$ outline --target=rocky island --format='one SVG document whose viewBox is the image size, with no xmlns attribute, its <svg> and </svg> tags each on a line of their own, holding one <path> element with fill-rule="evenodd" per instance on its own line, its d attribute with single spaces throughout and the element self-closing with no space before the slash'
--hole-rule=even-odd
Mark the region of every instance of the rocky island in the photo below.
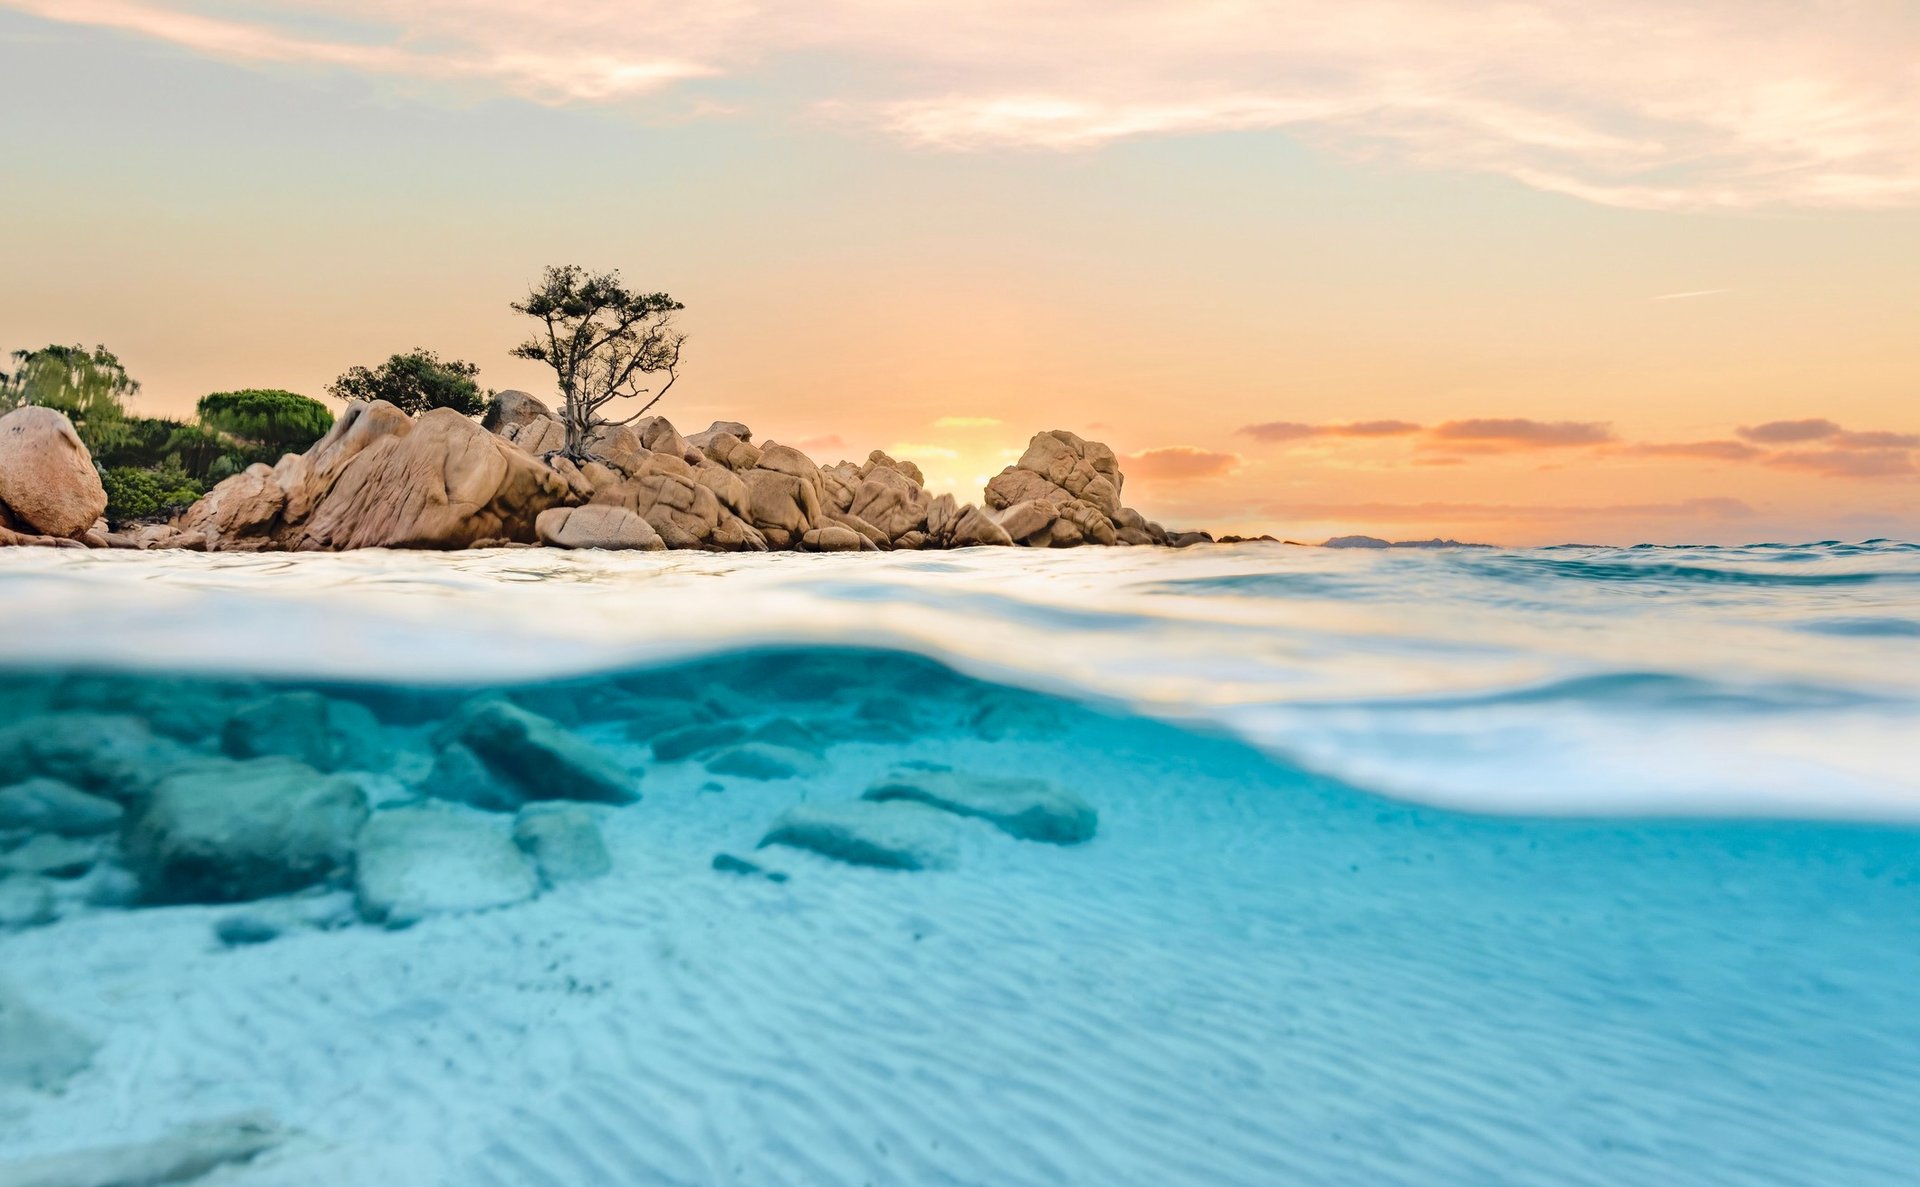
<svg viewBox="0 0 1920 1187">
<path fill-rule="evenodd" d="M 86 448 L 65 415 L 49 408 L 25 406 L 0 417 L 0 545 L 227 551 L 330 551 L 375 547 L 440 550 L 508 546 L 659 550 L 852 552 L 980 546 L 1185 545 L 1212 540 L 1209 533 L 1169 531 L 1121 502 L 1124 477 L 1113 449 L 1062 429 L 1035 433 L 1021 458 L 987 483 L 980 505 L 928 491 L 919 466 L 875 450 L 863 461 L 820 465 L 792 446 L 761 441 L 741 422 L 718 422 L 684 437 L 664 416 L 594 427 L 583 460 L 568 456 L 564 420 L 529 393 L 508 390 L 495 395 L 479 422 L 442 407 L 415 417 L 384 401 L 352 402 L 311 449 L 234 473 L 169 522 L 112 531 L 103 517 L 108 498 Z"/>
</svg>

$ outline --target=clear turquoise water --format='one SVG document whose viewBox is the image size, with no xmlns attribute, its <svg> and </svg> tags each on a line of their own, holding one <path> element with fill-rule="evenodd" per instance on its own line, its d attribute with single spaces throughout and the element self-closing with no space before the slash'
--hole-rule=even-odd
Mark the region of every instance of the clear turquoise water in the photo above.
<svg viewBox="0 0 1920 1187">
<path fill-rule="evenodd" d="M 619 872 L 599 889 L 391 934 L 355 926 L 225 953 L 205 939 L 220 907 L 151 908 L 140 946 L 115 928 L 128 909 L 80 907 L 54 925 L 0 937 L 11 975 L 64 980 L 71 1009 L 109 1044 L 60 1100 L 0 1108 L 0 1147 L 43 1154 L 134 1100 L 188 1120 L 183 1087 L 224 1108 L 262 1107 L 405 1181 L 535 1183 L 1912 1184 L 1920 1155 L 1920 547 L 1880 542 L 1786 547 L 1350 554 L 1294 549 L 858 558 L 464 556 L 0 558 L 0 598 L 9 609 L 5 714 L 132 713 L 198 745 L 194 721 L 292 684 L 361 704 L 383 723 L 397 754 L 380 794 L 404 800 L 422 737 L 474 692 L 505 693 L 621 757 L 646 794 L 607 825 Z M 957 871 L 858 871 L 805 854 L 779 886 L 712 872 L 715 852 L 749 853 L 769 818 L 796 800 L 846 798 L 903 761 L 1053 778 L 1100 808 L 1100 836 L 1074 851 L 971 836 Z M 776 781 L 730 778 L 651 755 L 648 704 L 754 725 L 790 718 L 821 737 L 821 768 Z M 253 1046 L 139 1062 L 136 947 L 192 1035 L 219 1030 L 241 996 L 314 1021 L 261 1023 Z M 527 997 L 501 954 L 538 941 L 542 957 L 603 985 L 592 1006 L 543 1014 L 544 1038 L 522 1035 Z M 447 996 L 477 1003 L 456 1036 L 374 972 L 400 959 L 442 964 Z M 435 1057 L 405 1069 L 376 1053 L 410 1043 Z"/>
</svg>

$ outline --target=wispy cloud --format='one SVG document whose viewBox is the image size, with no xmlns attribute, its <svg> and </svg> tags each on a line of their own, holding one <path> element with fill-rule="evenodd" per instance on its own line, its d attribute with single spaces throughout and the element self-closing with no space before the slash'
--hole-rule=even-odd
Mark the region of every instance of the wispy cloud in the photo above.
<svg viewBox="0 0 1920 1187">
<path fill-rule="evenodd" d="M 1834 449 L 1789 451 L 1771 455 L 1767 460 L 1768 464 L 1789 469 L 1798 469 L 1829 477 L 1856 478 L 1900 477 L 1920 474 L 1920 468 L 1909 451 L 1897 449 L 1872 448 L 1868 449 Z"/>
<path fill-rule="evenodd" d="M 1499 174 L 1531 187 L 1603 204 L 1652 209 L 1733 209 L 1770 206 L 1891 207 L 1920 201 L 1920 74 L 1913 71 L 1914 18 L 1907 0 L 1837 0 L 1836 4 L 1755 6 L 1742 0 L 1613 0 L 1605 4 L 1512 0 L 1492 8 L 1441 0 L 1272 0 L 1259 4 L 1150 0 L 976 0 L 969 4 L 856 0 L 576 0 L 559 6 L 539 0 L 291 0 L 210 10 L 201 0 L 0 0 L 0 7 L 157 39 L 235 62 L 316 65 L 412 79 L 481 85 L 544 103 L 612 103 L 701 78 L 773 78 L 801 92 L 782 101 L 933 148 L 1086 150 L 1129 138 L 1280 129 L 1343 154 L 1392 155 L 1418 166 Z"/>
<path fill-rule="evenodd" d="M 1156 448 L 1129 455 L 1122 459 L 1123 470 L 1128 476 L 1161 481 L 1185 481 L 1222 476 L 1238 469 L 1244 461 L 1238 454 L 1182 445 Z"/>
<path fill-rule="evenodd" d="M 1554 448 L 1603 444 L 1614 440 L 1610 426 L 1599 422 L 1546 422 L 1523 418 L 1480 418 L 1450 421 L 1433 428 L 1429 434 L 1433 439 L 1456 447 L 1462 442 L 1504 447 L 1537 447 Z"/>
<path fill-rule="evenodd" d="M 1763 456 L 1765 450 L 1746 442 L 1731 440 L 1706 440 L 1687 442 L 1651 442 L 1633 443 L 1622 448 L 1624 452 L 1645 456 L 1694 458 L 1710 460 L 1735 461 L 1748 461 Z"/>
<path fill-rule="evenodd" d="M 1318 437 L 1350 437 L 1369 438 L 1403 436 L 1421 432 L 1421 425 L 1399 420 L 1375 420 L 1342 424 L 1310 424 L 1295 422 L 1269 422 L 1244 426 L 1235 432 L 1265 442 L 1285 441 Z"/>
<path fill-rule="evenodd" d="M 1649 299 L 1657 302 L 1692 299 L 1724 294 L 1732 290 L 1722 288 L 1677 292 L 1664 294 L 1653 297 Z"/>
<path fill-rule="evenodd" d="M 982 416 L 942 416 L 933 422 L 933 427 L 940 429 L 973 429 L 999 426 L 1004 422 L 998 418 Z"/>
<path fill-rule="evenodd" d="M 1754 508 L 1743 500 L 1720 495 L 1669 502 L 1580 505 L 1538 505 L 1499 503 L 1427 502 L 1281 503 L 1265 508 L 1270 515 L 1312 521 L 1431 522 L 1435 521 L 1604 520 L 1649 517 L 1748 518 L 1755 514 Z"/>
</svg>

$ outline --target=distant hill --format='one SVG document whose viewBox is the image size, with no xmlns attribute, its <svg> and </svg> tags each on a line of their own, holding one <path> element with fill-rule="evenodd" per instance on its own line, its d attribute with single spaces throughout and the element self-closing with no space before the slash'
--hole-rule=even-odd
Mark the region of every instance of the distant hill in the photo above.
<svg viewBox="0 0 1920 1187">
<path fill-rule="evenodd" d="M 1414 541 L 1392 541 L 1365 535 L 1351 535 L 1328 539 L 1322 547 L 1333 548 L 1382 549 L 1397 548 L 1440 549 L 1460 548 L 1489 549 L 1499 547 L 1491 544 L 1463 542 L 1451 539 L 1436 538 Z"/>
</svg>

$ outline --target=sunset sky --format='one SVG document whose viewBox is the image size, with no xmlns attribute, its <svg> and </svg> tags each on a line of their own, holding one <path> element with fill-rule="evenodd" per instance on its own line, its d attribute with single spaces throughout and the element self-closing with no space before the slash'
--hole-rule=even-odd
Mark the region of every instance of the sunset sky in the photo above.
<svg viewBox="0 0 1920 1187">
<path fill-rule="evenodd" d="M 970 3 L 590 0 L 0 0 L 0 352 L 57 342 L 106 343 L 144 385 L 138 411 L 180 415 L 209 390 L 280 386 L 315 395 L 344 368 L 419 345 L 479 363 L 484 385 L 552 394 L 551 374 L 507 355 L 524 331 L 508 307 L 550 262 L 610 269 L 686 302 L 687 367 L 663 411 L 686 431 L 728 417 L 828 461 L 880 447 L 919 460 L 934 484 L 971 499 L 1037 428 L 1074 428 L 1124 454 L 1128 502 L 1169 523 L 1315 540 L 1346 532 L 1507 542 L 1726 542 L 1920 535 L 1920 6 L 1905 0 L 1342 1 L 974 0 Z"/>
</svg>

